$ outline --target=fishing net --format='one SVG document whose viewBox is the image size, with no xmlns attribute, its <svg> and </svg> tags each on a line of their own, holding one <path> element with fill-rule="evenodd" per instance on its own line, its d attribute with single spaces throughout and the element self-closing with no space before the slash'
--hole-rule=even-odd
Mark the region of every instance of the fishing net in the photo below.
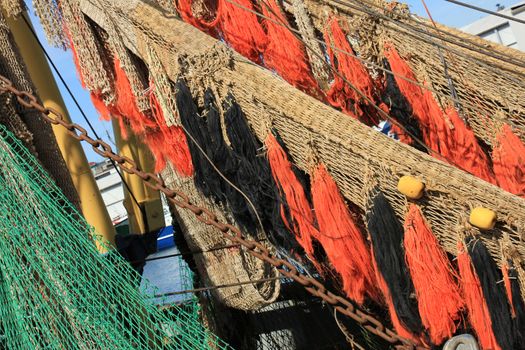
<svg viewBox="0 0 525 350">
<path fill-rule="evenodd" d="M 13 349 L 56 349 L 60 348 L 77 349 L 227 349 L 227 345 L 206 330 L 198 320 L 197 308 L 177 307 L 165 308 L 161 311 L 151 300 L 154 289 L 145 281 L 139 289 L 140 276 L 134 272 L 125 260 L 115 253 L 99 254 L 93 241 L 100 239 L 80 216 L 58 189 L 36 160 L 4 126 L 0 125 L 0 313 L 0 348 Z"/>
<path fill-rule="evenodd" d="M 222 236 L 216 235 L 214 229 L 197 220 L 193 214 L 184 210 L 176 210 L 177 220 L 181 225 L 181 229 L 191 249 L 204 251 L 194 257 L 197 267 L 202 278 L 210 285 L 233 284 L 259 280 L 265 278 L 277 277 L 278 272 L 268 264 L 248 254 L 244 248 L 233 247 L 227 250 L 212 250 L 215 248 L 228 245 L 229 241 Z M 212 291 L 216 298 L 228 306 L 243 310 L 254 310 L 271 303 L 278 297 L 280 289 L 280 281 L 268 281 L 217 289 Z M 178 188 L 189 194 L 191 202 L 200 203 L 205 203 L 208 208 L 213 208 L 215 213 L 222 213 L 219 206 L 201 196 L 196 188 L 192 178 L 179 176 L 170 164 L 162 173 L 168 187 Z"/>
<path fill-rule="evenodd" d="M 138 56 L 147 57 L 148 51 L 153 48 L 171 80 L 175 81 L 181 77 L 185 78 L 192 91 L 204 90 L 207 86 L 213 89 L 217 99 L 223 99 L 230 93 L 234 95 L 259 140 L 263 140 L 267 137 L 270 125 L 278 130 L 297 166 L 304 171 L 309 171 L 313 152 L 326 165 L 344 197 L 366 211 L 366 192 L 378 183 L 400 218 L 404 218 L 406 198 L 397 191 L 397 181 L 401 176 L 409 174 L 420 178 L 425 182 L 428 196 L 424 202 L 423 211 L 440 243 L 450 254 L 456 254 L 456 228 L 470 209 L 479 206 L 497 209 L 499 220 L 497 231 L 508 234 L 521 256 L 525 256 L 525 248 L 520 243 L 523 230 L 523 210 L 524 200 L 408 146 L 387 137 L 294 88 L 268 71 L 264 70 L 229 50 L 213 38 L 182 22 L 164 17 L 157 9 L 138 1 L 134 3 L 116 3 L 105 11 L 116 11 L 129 19 L 117 25 L 122 25 L 122 32 L 129 33 L 129 46 L 135 48 Z M 497 237 L 493 231 L 479 233 L 495 259 L 500 261 L 501 253 Z M 84 10 L 103 25 L 102 13 L 94 7 L 85 6 Z M 141 24 L 129 27 L 130 21 Z"/>
<path fill-rule="evenodd" d="M 280 132 L 298 166 L 308 172 L 313 147 L 328 167 L 346 199 L 365 209 L 364 189 L 371 187 L 370 180 L 380 183 L 401 218 L 404 214 L 404 199 L 395 189 L 395 178 L 409 173 L 425 180 L 430 197 L 424 211 L 441 243 L 451 254 L 456 251 L 455 227 L 464 213 L 474 206 L 497 207 L 502 219 L 501 231 L 508 233 L 522 255 L 525 251 L 519 244 L 523 226 L 520 211 L 521 201 L 438 161 L 432 160 L 421 153 L 385 139 L 372 130 L 367 130 L 333 109 L 303 94 L 231 52 L 213 38 L 161 12 L 158 8 L 141 1 L 119 1 L 86 0 L 73 2 L 90 22 L 96 24 L 110 36 L 109 42 L 119 47 L 116 51 L 125 51 L 120 44 L 148 64 L 153 50 L 156 54 L 156 64 L 163 66 L 172 82 L 185 77 L 193 93 L 211 88 L 219 99 L 231 93 L 236 97 L 248 120 L 260 140 L 265 139 L 270 124 Z M 523 70 L 516 61 L 522 56 L 519 52 L 497 46 L 444 27 L 434 28 L 431 23 L 414 17 L 401 4 L 367 0 L 353 1 L 343 5 L 337 1 L 305 0 L 301 10 L 284 0 L 282 6 L 289 16 L 298 10 L 299 32 L 309 46 L 307 52 L 311 57 L 317 50 L 312 43 L 317 40 L 312 34 L 326 31 L 327 18 L 337 15 L 358 58 L 364 59 L 373 76 L 383 68 L 385 56 L 383 50 L 386 43 L 393 45 L 414 72 L 420 85 L 427 84 L 439 110 L 454 105 L 488 152 L 502 123 L 510 125 L 518 137 L 522 137 L 523 103 L 519 93 L 510 93 L 523 90 L 520 75 Z M 484 235 L 490 251 L 499 261 L 500 252 L 499 245 L 490 233 Z M 80 40 L 91 40 L 80 33 L 71 33 Z M 163 2 L 165 10 L 174 11 Z M 255 5 L 263 4 L 258 0 Z"/>
<path fill-rule="evenodd" d="M 0 8 L 9 16 L 14 16 L 20 14 L 25 8 L 23 1 L 17 0 L 11 0 L 7 1 L 3 1 L 0 5 Z"/>
<path fill-rule="evenodd" d="M 189 149 L 194 172 L 177 173 L 183 162 L 174 158 L 162 174 L 169 186 L 183 189 L 192 202 L 205 204 L 227 222 L 243 224 L 231 193 L 226 195 L 229 201 L 222 201 L 213 173 L 201 162 L 208 149 L 218 168 L 226 163 L 222 157 L 215 157 L 216 150 L 235 149 L 236 142 L 247 142 L 253 132 L 260 142 L 269 138 L 270 130 L 278 132 L 291 163 L 275 162 L 271 147 L 259 150 L 267 156 L 274 175 L 293 166 L 311 175 L 313 162 L 326 165 L 327 177 L 336 181 L 330 190 L 324 187 L 324 196 L 340 192 L 353 208 L 357 226 L 362 212 L 377 212 L 367 223 L 374 245 L 374 257 L 385 285 L 382 289 L 388 300 L 392 322 L 399 333 L 418 342 L 423 327 L 419 307 L 404 291 L 409 291 L 415 273 L 402 264 L 388 264 L 388 258 L 404 262 L 403 251 L 400 247 L 403 230 L 398 226 L 396 243 L 373 235 L 384 230 L 380 225 L 370 225 L 384 219 L 384 227 L 406 216 L 407 200 L 397 189 L 398 178 L 409 174 L 422 180 L 426 184 L 425 195 L 417 204 L 443 249 L 457 255 L 458 226 L 465 222 L 465 216 L 476 206 L 498 210 L 498 221 L 495 230 L 476 232 L 496 260 L 501 260 L 500 236 L 507 235 L 521 264 L 525 251 L 522 242 L 524 200 L 481 180 L 491 181 L 489 152 L 492 137 L 482 132 L 498 130 L 490 126 L 475 128 L 475 118 L 485 116 L 466 109 L 476 104 L 478 96 L 468 95 L 465 75 L 449 76 L 457 73 L 457 67 L 466 72 L 465 56 L 484 67 L 492 60 L 463 52 L 454 61 L 439 43 L 429 40 L 420 50 L 437 49 L 416 65 L 408 51 L 411 36 L 396 37 L 409 19 L 403 7 L 393 3 L 378 13 L 343 11 L 338 15 L 327 2 L 306 0 L 301 9 L 288 3 L 259 0 L 242 1 L 250 11 L 261 11 L 267 19 L 262 20 L 235 7 L 235 0 L 219 0 L 216 11 L 219 24 L 205 34 L 145 1 L 83 0 L 75 4 L 95 32 L 105 32 L 110 50 L 101 55 L 129 56 L 129 61 L 114 70 L 118 101 L 125 91 L 133 104 L 141 98 L 137 92 L 150 97 L 150 106 L 136 117 L 121 113 L 140 132 L 149 132 L 142 123 L 151 122 L 149 107 L 160 131 L 170 123 L 194 142 L 171 144 L 154 133 L 157 153 Z M 279 285 L 255 283 L 260 277 L 273 276 L 271 268 L 265 271 L 261 262 L 244 258 L 244 250 L 235 248 L 227 252 L 205 253 L 196 260 L 198 274 L 212 286 L 222 282 L 253 281 L 245 288 L 223 288 L 214 296 L 223 304 L 245 310 L 257 308 L 273 301 L 279 292 Z M 179 210 L 176 214 L 189 247 L 211 250 L 226 243 L 215 231 L 207 228 L 188 212 Z M 294 225 L 307 222 L 314 228 L 315 219 L 299 182 L 293 189 L 285 192 L 281 213 L 283 221 L 287 220 L 287 209 Z M 419 141 L 431 155 L 387 137 L 363 124 L 376 125 L 393 106 L 400 109 L 396 133 L 406 131 L 408 140 Z M 206 103 L 208 90 L 221 102 L 233 95 L 249 125 L 245 129 L 228 126 L 229 112 Z M 299 35 L 312 46 L 322 33 L 325 41 L 308 50 L 278 24 L 293 25 L 292 11 L 300 12 Z M 302 73 L 309 58 L 313 66 L 329 62 L 335 75 L 322 93 L 316 86 L 324 79 L 321 71 Z M 334 231 L 319 219 L 334 210 L 335 202 L 324 206 L 314 194 L 314 209 L 321 231 Z M 184 20 L 201 29 L 204 22 L 187 11 L 197 2 L 181 0 L 177 4 Z M 506 103 L 492 88 L 478 84 L 482 100 Z M 252 180 L 251 172 L 239 166 L 232 179 L 240 184 Z M 382 193 L 381 200 L 369 208 L 367 198 L 375 187 Z M 286 188 L 294 181 L 291 176 L 274 176 L 276 184 Z M 149 90 L 132 76 L 134 71 L 150 78 Z M 506 123 L 515 128 L 513 120 L 498 117 L 494 112 L 489 124 Z M 413 126 L 416 131 L 432 131 L 431 138 L 411 135 L 406 126 Z M 463 171 L 469 160 L 485 160 L 469 169 L 477 178 Z M 510 82 L 505 64 L 492 67 Z M 329 258 L 331 241 L 318 239 Z M 432 130 L 424 122 L 425 111 L 432 112 Z M 411 105 L 404 109 L 392 100 L 395 95 Z M 315 262 L 313 246 L 303 245 L 307 254 Z M 505 50 L 499 50 L 502 62 L 510 59 Z M 293 39 L 293 49 L 285 50 L 287 39 Z M 340 198 L 339 211 L 346 211 L 344 198 Z M 402 27 L 394 30 L 385 16 Z M 300 207 L 292 198 L 301 192 Z M 423 62 L 437 58 L 425 70 Z M 475 68 L 482 75 L 489 76 L 493 73 Z M 242 228 L 256 237 L 256 229 Z M 204 128 L 209 119 L 214 121 L 212 128 Z M 333 264 L 336 271 L 343 274 L 341 265 Z M 226 143 L 223 148 L 220 136 L 224 131 Z M 369 2 L 363 0 L 348 3 L 362 5 Z M 81 33 L 73 33 L 78 39 L 85 40 Z M 319 270 L 330 269 L 326 261 Z M 378 0 L 369 5 L 387 5 Z M 226 126 L 217 128 L 219 118 Z M 255 152 L 248 152 L 254 158 L 262 154 Z M 404 76 L 404 86 L 399 80 L 399 73 Z M 208 143 L 205 133 L 213 135 Z M 204 148 L 197 151 L 194 146 L 199 144 Z M 232 47 L 246 57 L 231 51 Z M 421 95 L 425 102 L 417 104 Z M 387 206 L 391 215 L 384 215 Z"/>
</svg>

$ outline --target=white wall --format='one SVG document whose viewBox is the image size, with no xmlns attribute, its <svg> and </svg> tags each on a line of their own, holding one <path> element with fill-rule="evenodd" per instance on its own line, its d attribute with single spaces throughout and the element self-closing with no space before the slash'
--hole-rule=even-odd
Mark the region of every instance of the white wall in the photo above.
<svg viewBox="0 0 525 350">
<path fill-rule="evenodd" d="M 496 42 L 506 46 L 525 51 L 525 24 L 523 24 L 493 15 L 487 15 L 487 16 L 460 29 L 468 33 L 480 36 L 488 40 Z M 523 20 L 525 20 L 525 1 L 522 1 L 499 12 L 502 14 Z"/>
<path fill-rule="evenodd" d="M 114 168 L 111 169 L 99 174 L 95 177 L 96 181 L 109 214 L 113 222 L 118 221 L 128 216 L 123 204 L 124 196 L 124 192 L 120 177 Z"/>
<path fill-rule="evenodd" d="M 104 164 L 109 167 L 108 170 L 102 171 L 95 176 L 96 182 L 101 194 L 109 214 L 113 222 L 120 221 L 128 216 L 123 204 L 124 196 L 124 189 L 120 177 L 115 169 L 107 164 Z M 171 225 L 172 220 L 166 200 L 162 195 L 162 200 L 166 225 Z M 99 166 L 96 170 L 104 169 Z"/>
</svg>

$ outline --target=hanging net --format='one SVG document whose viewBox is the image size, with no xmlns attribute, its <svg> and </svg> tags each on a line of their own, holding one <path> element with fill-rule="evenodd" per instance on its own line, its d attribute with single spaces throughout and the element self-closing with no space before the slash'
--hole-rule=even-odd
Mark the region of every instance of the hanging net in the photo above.
<svg viewBox="0 0 525 350">
<path fill-rule="evenodd" d="M 177 306 L 158 308 L 161 302 L 153 298 L 156 290 L 140 279 L 124 259 L 113 251 L 102 256 L 96 249 L 94 241 L 99 239 L 58 189 L 36 160 L 4 126 L 0 125 L 0 349 L 228 349 L 227 345 L 205 329 L 199 321 L 196 307 Z"/>
</svg>

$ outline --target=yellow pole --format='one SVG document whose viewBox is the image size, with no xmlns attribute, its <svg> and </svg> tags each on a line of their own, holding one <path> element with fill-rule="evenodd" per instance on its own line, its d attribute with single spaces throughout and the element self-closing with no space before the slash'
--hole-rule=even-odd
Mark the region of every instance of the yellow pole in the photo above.
<svg viewBox="0 0 525 350">
<path fill-rule="evenodd" d="M 162 203 L 159 191 L 154 190 L 142 183 L 145 195 L 143 207 L 145 210 L 149 232 L 157 230 L 165 226 L 164 216 Z M 137 140 L 135 144 L 137 148 L 138 160 L 141 168 L 145 171 L 153 173 L 154 171 L 155 164 L 153 156 L 151 152 L 145 144 L 138 140 Z"/>
<path fill-rule="evenodd" d="M 127 189 L 128 186 L 138 201 L 144 199 L 144 193 L 142 185 L 138 177 L 122 171 L 123 179 L 127 185 L 127 188 L 123 183 L 124 197 L 124 206 L 128 214 L 129 232 L 134 233 L 143 232 L 145 228 L 143 222 L 142 214 L 140 209 L 135 202 Z M 129 133 L 129 129 L 126 131 L 128 135 L 128 140 L 123 138 L 118 119 L 112 118 L 112 123 L 116 146 L 120 155 L 125 156 L 136 161 L 136 155 L 133 151 L 130 145 L 130 139 L 134 137 L 133 135 Z"/>
<path fill-rule="evenodd" d="M 80 199 L 82 212 L 87 222 L 94 227 L 96 232 L 113 246 L 115 242 L 115 230 L 110 218 L 80 142 L 69 135 L 62 126 L 52 126 L 60 150 L 65 161 Z M 45 107 L 52 108 L 60 112 L 69 123 L 71 120 L 54 78 L 44 55 L 30 29 L 22 18 L 12 18 L 8 17 L 7 21 L 27 68 L 32 81 Z M 98 246 L 101 252 L 105 251 L 104 247 Z"/>
<path fill-rule="evenodd" d="M 125 186 L 124 188 L 125 197 L 124 205 L 128 214 L 128 219 L 130 232 L 137 234 L 143 234 L 157 230 L 165 226 L 161 200 L 159 192 L 151 189 L 147 186 L 136 176 L 123 172 L 124 180 L 133 194 L 133 198 Z M 120 154 L 128 157 L 134 160 L 139 168 L 148 172 L 152 172 L 154 166 L 153 162 L 153 158 L 145 145 L 127 128 L 126 133 L 129 136 L 124 140 L 118 120 L 113 118 L 112 123 L 117 147 Z"/>
</svg>

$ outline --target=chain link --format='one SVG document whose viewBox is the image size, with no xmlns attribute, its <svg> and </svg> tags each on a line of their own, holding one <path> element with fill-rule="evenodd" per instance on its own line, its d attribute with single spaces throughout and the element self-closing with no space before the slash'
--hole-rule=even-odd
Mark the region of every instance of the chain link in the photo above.
<svg viewBox="0 0 525 350">
<path fill-rule="evenodd" d="M 245 247 L 248 253 L 272 265 L 284 276 L 302 285 L 308 292 L 335 307 L 337 311 L 349 317 L 357 322 L 364 328 L 400 349 L 407 350 L 428 350 L 428 348 L 415 345 L 412 341 L 402 337 L 393 331 L 387 328 L 377 319 L 361 310 L 357 309 L 350 301 L 327 290 L 322 283 L 311 277 L 299 273 L 296 267 L 287 261 L 273 256 L 268 249 L 262 243 L 244 238 L 240 229 L 227 223 L 221 222 L 213 212 L 206 208 L 191 203 L 188 196 L 180 190 L 167 188 L 163 180 L 154 174 L 142 171 L 132 159 L 114 153 L 110 145 L 99 139 L 95 140 L 89 136 L 86 130 L 78 124 L 67 122 L 59 112 L 50 108 L 46 108 L 40 104 L 35 96 L 27 92 L 18 90 L 13 86 L 12 82 L 0 74 L 0 93 L 13 93 L 21 105 L 29 109 L 33 109 L 41 112 L 44 119 L 51 124 L 63 126 L 71 136 L 80 141 L 84 141 L 91 145 L 95 152 L 105 158 L 113 160 L 124 172 L 139 176 L 145 183 L 149 187 L 165 194 L 168 200 L 178 207 L 193 212 L 197 219 L 207 225 L 214 227 L 233 243 Z"/>
</svg>

